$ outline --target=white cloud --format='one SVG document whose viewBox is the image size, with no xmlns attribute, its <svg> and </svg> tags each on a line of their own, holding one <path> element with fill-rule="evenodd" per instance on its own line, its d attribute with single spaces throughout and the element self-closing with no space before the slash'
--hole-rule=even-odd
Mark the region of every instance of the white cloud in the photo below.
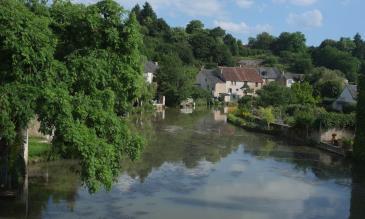
<svg viewBox="0 0 365 219">
<path fill-rule="evenodd" d="M 216 20 L 215 22 L 214 20 L 214 25 L 219 26 L 229 32 L 237 34 L 254 34 L 262 32 L 270 32 L 272 29 L 273 28 L 269 25 L 268 24 L 252 26 L 247 25 L 245 22 L 237 23 L 232 22 L 228 21 L 220 21 Z"/>
<path fill-rule="evenodd" d="M 308 11 L 300 14 L 292 13 L 290 13 L 287 19 L 287 22 L 288 24 L 302 27 L 307 28 L 318 27 L 322 26 L 323 21 L 323 17 L 322 12 L 316 9 L 314 10 Z"/>
<path fill-rule="evenodd" d="M 317 2 L 317 0 L 273 0 L 274 3 L 290 3 L 295 5 L 304 6 L 311 5 Z"/>
<path fill-rule="evenodd" d="M 250 8 L 254 3 L 254 1 L 252 0 L 235 0 L 236 3 L 239 7 L 244 8 Z"/>
</svg>

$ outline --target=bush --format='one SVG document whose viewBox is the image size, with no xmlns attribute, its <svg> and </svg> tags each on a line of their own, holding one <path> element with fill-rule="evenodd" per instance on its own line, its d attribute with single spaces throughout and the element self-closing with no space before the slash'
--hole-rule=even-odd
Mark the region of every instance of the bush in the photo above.
<svg viewBox="0 0 365 219">
<path fill-rule="evenodd" d="M 356 104 L 347 104 L 349 105 L 344 105 L 343 108 L 343 113 L 349 114 L 350 113 L 355 113 L 356 111 L 356 106 L 357 108 Z"/>
<path fill-rule="evenodd" d="M 331 112 L 324 112 L 319 115 L 316 121 L 316 125 L 319 127 L 320 126 L 327 129 L 334 128 L 347 128 L 354 129 L 356 124 L 355 117 L 355 113 L 347 114 Z"/>
</svg>

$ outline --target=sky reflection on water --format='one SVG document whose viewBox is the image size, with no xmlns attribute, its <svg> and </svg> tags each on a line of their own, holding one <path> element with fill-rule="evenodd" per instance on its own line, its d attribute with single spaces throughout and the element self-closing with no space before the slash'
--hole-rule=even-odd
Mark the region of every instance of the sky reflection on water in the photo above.
<svg viewBox="0 0 365 219">
<path fill-rule="evenodd" d="M 89 194 L 86 188 L 81 187 L 77 176 L 71 172 L 63 176 L 63 180 L 58 176 L 53 177 L 61 164 L 49 165 L 48 183 L 44 183 L 44 177 L 31 177 L 29 188 L 30 192 L 29 199 L 29 214 L 31 218 L 177 218 L 330 218 L 349 218 L 351 209 L 351 218 L 360 218 L 365 211 L 353 208 L 361 202 L 365 204 L 363 180 L 360 180 L 355 192 L 353 191 L 350 167 L 340 159 L 312 148 L 301 146 L 287 145 L 281 141 L 265 135 L 250 133 L 227 124 L 223 120 L 215 121 L 216 115 L 208 111 L 195 112 L 191 114 L 180 114 L 175 110 L 166 111 L 165 120 L 154 116 L 136 122 L 138 131 L 144 134 L 148 142 L 140 160 L 134 163 L 127 161 L 123 161 L 123 169 L 120 176 L 110 192 L 101 191 L 95 194 Z M 63 183 L 70 184 L 65 189 Z M 356 198 L 353 194 L 360 194 Z"/>
</svg>

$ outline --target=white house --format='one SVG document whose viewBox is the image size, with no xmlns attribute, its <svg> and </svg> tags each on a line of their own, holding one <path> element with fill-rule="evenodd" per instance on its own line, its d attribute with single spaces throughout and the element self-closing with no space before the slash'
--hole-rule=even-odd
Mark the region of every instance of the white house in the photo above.
<svg viewBox="0 0 365 219">
<path fill-rule="evenodd" d="M 351 105 L 355 105 L 357 102 L 357 96 L 358 94 L 357 89 L 357 85 L 353 85 L 347 84 L 342 92 L 338 98 L 334 101 L 332 105 L 333 109 L 340 111 L 343 111 L 343 107 Z"/>
<path fill-rule="evenodd" d="M 149 61 L 145 64 L 144 69 L 144 77 L 147 83 L 150 84 L 152 83 L 158 68 L 159 68 L 158 63 L 156 62 Z"/>
<path fill-rule="evenodd" d="M 215 98 L 222 98 L 226 102 L 234 101 L 246 95 L 255 95 L 257 90 L 261 89 L 263 85 L 263 81 L 256 68 L 252 68 L 244 67 L 219 67 L 218 69 L 212 70 L 202 69 L 197 76 L 197 84 L 201 87 L 205 89 L 210 90 Z"/>
</svg>

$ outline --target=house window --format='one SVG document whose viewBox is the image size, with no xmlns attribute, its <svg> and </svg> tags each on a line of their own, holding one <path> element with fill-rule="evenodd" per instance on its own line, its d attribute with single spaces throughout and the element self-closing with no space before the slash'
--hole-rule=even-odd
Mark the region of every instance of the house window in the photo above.
<svg viewBox="0 0 365 219">
<path fill-rule="evenodd" d="M 256 81 L 255 86 L 258 87 L 258 82 L 257 83 Z"/>
<path fill-rule="evenodd" d="M 229 89 L 229 93 L 232 93 L 232 89 L 230 87 Z"/>
<path fill-rule="evenodd" d="M 248 84 L 248 82 L 246 80 L 244 83 L 244 86 L 247 86 Z"/>
<path fill-rule="evenodd" d="M 231 81 L 231 85 L 235 84 L 233 83 L 235 82 Z"/>
<path fill-rule="evenodd" d="M 239 90 L 240 89 L 236 89 L 237 93 Z"/>
</svg>

